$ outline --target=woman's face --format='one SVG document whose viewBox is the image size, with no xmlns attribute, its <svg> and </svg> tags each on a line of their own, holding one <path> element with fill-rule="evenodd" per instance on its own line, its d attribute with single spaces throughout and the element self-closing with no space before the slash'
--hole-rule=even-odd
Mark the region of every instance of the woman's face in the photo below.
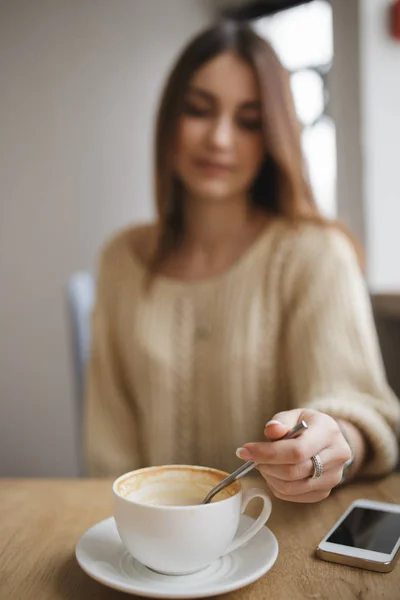
<svg viewBox="0 0 400 600">
<path fill-rule="evenodd" d="M 256 76 L 251 66 L 238 56 L 230 52 L 225 52 L 207 63 L 197 71 L 191 80 L 185 96 L 184 108 L 178 122 L 175 168 L 179 177 L 190 194 L 206 200 L 224 200 L 246 194 L 258 172 L 265 154 L 265 149 L 262 131 L 260 94 Z"/>
</svg>

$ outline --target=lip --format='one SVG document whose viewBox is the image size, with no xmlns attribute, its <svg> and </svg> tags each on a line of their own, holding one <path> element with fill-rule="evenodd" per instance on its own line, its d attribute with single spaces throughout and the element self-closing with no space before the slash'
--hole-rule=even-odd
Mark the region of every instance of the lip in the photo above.
<svg viewBox="0 0 400 600">
<path fill-rule="evenodd" d="M 225 164 L 220 162 L 204 159 L 200 159 L 195 161 L 196 166 L 202 170 L 208 173 L 225 175 L 231 173 L 233 170 L 233 165 Z"/>
</svg>

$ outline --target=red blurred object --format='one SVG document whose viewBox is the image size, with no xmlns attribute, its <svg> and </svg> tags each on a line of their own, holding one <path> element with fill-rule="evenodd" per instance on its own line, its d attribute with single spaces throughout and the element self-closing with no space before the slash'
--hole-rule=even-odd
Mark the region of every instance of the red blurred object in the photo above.
<svg viewBox="0 0 400 600">
<path fill-rule="evenodd" d="M 391 11 L 391 28 L 393 37 L 399 41 L 400 43 L 400 0 L 396 0 L 393 4 Z"/>
</svg>

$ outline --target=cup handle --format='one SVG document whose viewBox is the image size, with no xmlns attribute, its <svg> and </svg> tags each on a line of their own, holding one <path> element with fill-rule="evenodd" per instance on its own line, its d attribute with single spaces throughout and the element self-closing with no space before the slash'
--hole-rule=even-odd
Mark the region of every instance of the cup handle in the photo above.
<svg viewBox="0 0 400 600">
<path fill-rule="evenodd" d="M 263 507 L 260 514 L 254 523 L 242 534 L 234 538 L 234 539 L 222 556 L 230 553 L 245 544 L 259 532 L 268 520 L 272 509 L 272 504 L 269 495 L 263 490 L 259 488 L 251 488 L 244 491 L 242 501 L 241 510 L 241 514 L 243 514 L 248 504 L 253 498 L 260 497 L 263 501 Z"/>
</svg>

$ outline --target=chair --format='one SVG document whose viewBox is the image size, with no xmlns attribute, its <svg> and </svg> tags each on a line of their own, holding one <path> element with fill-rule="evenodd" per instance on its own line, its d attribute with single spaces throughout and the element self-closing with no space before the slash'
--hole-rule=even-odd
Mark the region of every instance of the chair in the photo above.
<svg viewBox="0 0 400 600">
<path fill-rule="evenodd" d="M 95 284 L 93 276 L 88 272 L 81 271 L 73 274 L 68 282 L 67 291 L 67 297 L 69 318 L 71 327 L 71 336 L 75 385 L 75 390 L 77 402 L 76 407 L 78 436 L 77 445 L 81 450 L 82 444 L 82 435 L 81 426 L 83 418 L 83 404 L 84 386 L 85 368 L 90 348 L 91 334 L 90 336 L 91 314 L 95 299 Z M 80 471 L 83 471 L 82 464 L 82 452 L 79 452 Z"/>
<path fill-rule="evenodd" d="M 374 307 L 374 318 L 386 373 L 389 384 L 399 399 L 400 397 L 400 374 L 399 369 L 400 343 L 400 320 L 398 315 L 379 309 L 379 305 Z M 398 438 L 399 450 L 399 460 L 395 470 L 400 473 L 400 434 Z M 375 296 L 375 303 L 379 302 L 379 297 Z"/>
</svg>

